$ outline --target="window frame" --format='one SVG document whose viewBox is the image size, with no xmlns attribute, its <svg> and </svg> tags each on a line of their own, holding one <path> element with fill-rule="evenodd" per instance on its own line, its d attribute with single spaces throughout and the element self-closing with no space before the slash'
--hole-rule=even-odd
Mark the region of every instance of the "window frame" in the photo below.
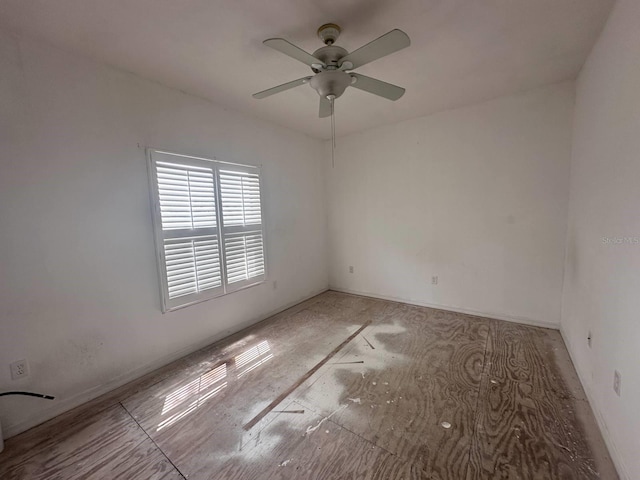
<svg viewBox="0 0 640 480">
<path fill-rule="evenodd" d="M 162 313 L 173 311 L 259 285 L 267 281 L 268 269 L 265 218 L 264 186 L 261 165 L 253 165 L 241 164 L 219 160 L 215 157 L 211 158 L 181 154 L 162 149 L 147 147 L 146 151 L 154 238 L 154 243 L 160 290 Z M 181 235 L 177 232 L 183 232 L 188 229 L 172 230 L 163 230 L 159 194 L 159 187 L 156 161 L 165 161 L 211 169 L 213 173 L 216 220 L 216 226 L 202 228 L 203 234 Z M 171 299 L 169 295 L 164 243 L 167 238 L 185 239 L 216 235 L 220 262 L 221 286 L 176 297 Z M 225 227 L 220 186 L 220 170 L 226 170 L 257 175 L 260 189 L 260 205 L 261 223 L 254 225 Z M 224 233 L 240 233 L 253 232 L 260 232 L 262 239 L 262 252 L 264 273 L 258 276 L 230 284 L 227 281 L 227 268 Z"/>
</svg>

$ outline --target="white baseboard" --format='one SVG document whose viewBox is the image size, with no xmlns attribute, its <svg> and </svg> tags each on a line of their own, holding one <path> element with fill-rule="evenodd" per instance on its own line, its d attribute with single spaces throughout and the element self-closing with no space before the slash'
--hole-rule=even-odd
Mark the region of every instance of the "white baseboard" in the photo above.
<svg viewBox="0 0 640 480">
<path fill-rule="evenodd" d="M 327 291 L 326 287 L 295 301 L 287 304 L 251 320 L 239 324 L 231 331 L 227 330 L 199 342 L 190 345 L 184 348 L 118 376 L 103 384 L 93 387 L 61 400 L 49 408 L 45 408 L 38 414 L 24 421 L 3 426 L 4 439 L 8 439 L 83 404 L 126 384 L 187 355 L 241 331 L 255 324 Z"/>
<path fill-rule="evenodd" d="M 497 319 L 526 325 L 559 330 L 559 324 L 552 322 L 524 317 L 503 314 L 499 313 L 479 311 L 462 307 L 424 302 L 417 300 L 400 297 L 390 296 L 373 293 L 354 290 L 338 287 L 330 286 L 329 290 L 345 293 L 392 301 L 426 307 L 436 309 L 449 311 L 476 316 Z"/>
<path fill-rule="evenodd" d="M 595 417 L 602 436 L 609 451 L 609 453 L 616 468 L 621 480 L 631 480 L 631 477 L 619 451 L 614 441 L 611 436 L 603 415 L 588 385 L 585 380 L 584 375 L 574 357 L 571 345 L 563 328 L 561 326 L 560 332 L 576 372 L 585 392 L 587 398 Z"/>
</svg>

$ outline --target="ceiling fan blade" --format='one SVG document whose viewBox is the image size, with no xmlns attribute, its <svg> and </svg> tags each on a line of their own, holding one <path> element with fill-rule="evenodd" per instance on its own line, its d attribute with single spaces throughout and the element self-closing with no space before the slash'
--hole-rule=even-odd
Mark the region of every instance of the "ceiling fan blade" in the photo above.
<svg viewBox="0 0 640 480">
<path fill-rule="evenodd" d="M 319 113 L 319 117 L 321 118 L 325 118 L 330 116 L 331 114 L 331 103 L 328 99 L 324 97 L 320 97 Z"/>
<path fill-rule="evenodd" d="M 274 38 L 268 39 L 262 43 L 309 66 L 318 65 L 326 66 L 322 61 L 284 39 L 280 38 Z"/>
<path fill-rule="evenodd" d="M 304 84 L 308 82 L 311 77 L 305 77 L 298 79 L 263 91 L 253 94 L 252 97 L 258 99 L 262 99 L 277 93 L 279 93 L 287 90 Z"/>
<path fill-rule="evenodd" d="M 402 97 L 405 92 L 404 88 L 356 73 L 350 73 L 351 77 L 356 79 L 355 83 L 352 83 L 351 86 L 359 89 L 394 101 Z"/>
<path fill-rule="evenodd" d="M 352 70 L 385 56 L 407 47 L 411 44 L 410 39 L 408 35 L 399 29 L 395 29 L 345 56 L 341 60 L 341 64 L 347 61 L 353 64 Z"/>
</svg>

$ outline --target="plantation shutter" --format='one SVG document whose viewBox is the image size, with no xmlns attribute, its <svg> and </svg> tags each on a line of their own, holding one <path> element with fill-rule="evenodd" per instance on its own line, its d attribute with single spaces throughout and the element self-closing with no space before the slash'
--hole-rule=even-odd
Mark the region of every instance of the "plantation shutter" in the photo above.
<svg viewBox="0 0 640 480">
<path fill-rule="evenodd" d="M 259 169 L 252 167 L 246 167 L 221 165 L 219 169 L 219 179 L 222 216 L 222 235 L 224 248 L 226 285 L 227 291 L 234 291 L 265 280 L 265 266 L 260 181 Z"/>
<path fill-rule="evenodd" d="M 163 312 L 221 295 L 264 281 L 265 277 L 265 264 L 259 168 L 224 163 L 211 160 L 149 150 L 152 190 L 154 194 L 154 225 L 156 232 L 156 247 L 162 286 Z"/>
</svg>

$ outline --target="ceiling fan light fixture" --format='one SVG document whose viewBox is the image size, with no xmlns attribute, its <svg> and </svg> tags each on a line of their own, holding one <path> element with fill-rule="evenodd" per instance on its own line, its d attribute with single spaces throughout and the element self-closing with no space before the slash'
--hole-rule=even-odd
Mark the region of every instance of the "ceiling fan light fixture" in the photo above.
<svg viewBox="0 0 640 480">
<path fill-rule="evenodd" d="M 352 82 L 352 77 L 348 74 L 339 70 L 327 70 L 319 73 L 312 77 L 309 82 L 311 86 L 321 97 L 326 98 L 332 95 L 334 99 L 340 97 Z"/>
</svg>

